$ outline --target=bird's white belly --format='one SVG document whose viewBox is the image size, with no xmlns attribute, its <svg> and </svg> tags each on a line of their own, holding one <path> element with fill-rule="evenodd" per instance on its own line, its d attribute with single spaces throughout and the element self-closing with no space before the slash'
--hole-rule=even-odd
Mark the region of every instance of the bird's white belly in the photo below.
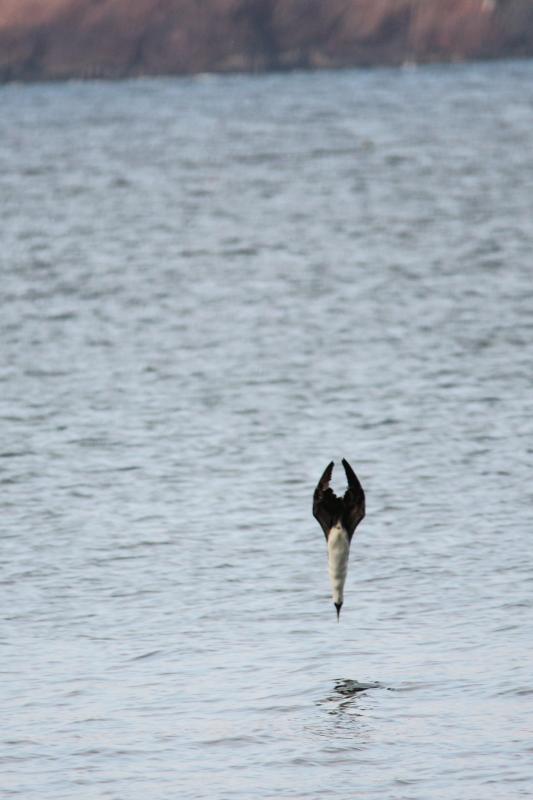
<svg viewBox="0 0 533 800">
<path fill-rule="evenodd" d="M 333 600 L 335 604 L 343 602 L 343 592 L 344 584 L 346 579 L 350 544 L 346 530 L 339 524 L 331 529 L 327 540 L 328 552 L 328 560 L 329 572 L 332 589 Z"/>
</svg>

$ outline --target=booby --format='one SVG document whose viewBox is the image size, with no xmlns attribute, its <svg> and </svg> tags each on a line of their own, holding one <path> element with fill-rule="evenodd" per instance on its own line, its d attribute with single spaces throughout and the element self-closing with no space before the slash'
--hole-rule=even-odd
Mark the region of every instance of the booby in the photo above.
<svg viewBox="0 0 533 800">
<path fill-rule="evenodd" d="M 327 466 L 315 489 L 313 499 L 313 514 L 322 528 L 326 539 L 328 551 L 328 566 L 333 598 L 338 620 L 343 602 L 343 593 L 347 572 L 350 544 L 356 528 L 365 516 L 365 496 L 362 486 L 349 463 L 344 458 L 342 462 L 348 483 L 348 487 L 343 497 L 338 498 L 329 486 L 334 465 L 333 461 Z"/>
</svg>

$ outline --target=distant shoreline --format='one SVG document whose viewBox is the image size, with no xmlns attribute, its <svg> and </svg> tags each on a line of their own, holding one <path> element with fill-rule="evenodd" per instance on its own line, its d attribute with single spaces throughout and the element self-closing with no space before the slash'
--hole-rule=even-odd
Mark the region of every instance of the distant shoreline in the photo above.
<svg viewBox="0 0 533 800">
<path fill-rule="evenodd" d="M 0 15 L 0 82 L 35 82 L 80 79 L 120 79 L 163 76 L 191 76 L 205 74 L 241 74 L 332 69 L 386 67 L 510 59 L 533 58 L 533 4 L 528 0 L 397 0 L 252 0 L 205 0 L 200 6 L 193 0 L 103 0 L 96 4 L 88 0 L 50 0 L 45 5 L 31 0 L 5 0 Z"/>
<path fill-rule="evenodd" d="M 59 85 L 73 83 L 86 83 L 99 82 L 103 84 L 143 81 L 169 80 L 173 79 L 196 82 L 220 78 L 258 77 L 278 76 L 296 74 L 321 74 L 339 72 L 357 72 L 370 73 L 385 70 L 405 72 L 435 68 L 456 67 L 479 65 L 516 64 L 526 64 L 532 61 L 531 57 L 511 58 L 503 56 L 499 58 L 483 58 L 464 60 L 445 60 L 398 64 L 379 63 L 370 65 L 345 65 L 326 67 L 298 67 L 282 69 L 246 70 L 188 73 L 168 73 L 111 75 L 56 77 L 40 77 L 32 79 L 16 79 L 0 80 L 0 87 L 19 86 Z"/>
</svg>

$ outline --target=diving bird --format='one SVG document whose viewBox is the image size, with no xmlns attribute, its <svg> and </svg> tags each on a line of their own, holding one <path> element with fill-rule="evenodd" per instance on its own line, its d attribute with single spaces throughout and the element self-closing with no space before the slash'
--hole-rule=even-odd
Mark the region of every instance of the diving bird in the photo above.
<svg viewBox="0 0 533 800">
<path fill-rule="evenodd" d="M 344 458 L 342 462 L 348 483 L 348 487 L 343 497 L 337 497 L 329 486 L 334 465 L 333 461 L 327 466 L 315 489 L 313 499 L 313 514 L 322 528 L 326 539 L 328 551 L 328 566 L 334 604 L 339 618 L 343 600 L 343 593 L 347 572 L 350 544 L 356 528 L 365 516 L 365 496 L 362 486 L 349 463 Z"/>
</svg>

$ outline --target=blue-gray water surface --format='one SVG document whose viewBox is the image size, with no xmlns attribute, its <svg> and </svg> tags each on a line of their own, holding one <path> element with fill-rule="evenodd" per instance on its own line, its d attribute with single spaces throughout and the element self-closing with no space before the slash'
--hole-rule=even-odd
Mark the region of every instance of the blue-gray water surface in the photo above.
<svg viewBox="0 0 533 800">
<path fill-rule="evenodd" d="M 2 87 L 0 91 L 0 423 L 1 584 L 2 588 L 0 782 L 4 796 L 29 800 L 219 800 L 276 798 L 353 800 L 509 800 L 533 795 L 532 563 L 533 349 L 533 63 L 502 63 L 413 69 Z M 335 459 L 334 488 L 343 489 L 340 458 L 350 459 L 367 491 L 367 515 L 354 538 L 343 612 L 337 625 L 328 582 L 324 536 L 311 514 L 312 489 L 328 461 Z M 355 693 L 353 681 L 379 685 Z"/>
</svg>

